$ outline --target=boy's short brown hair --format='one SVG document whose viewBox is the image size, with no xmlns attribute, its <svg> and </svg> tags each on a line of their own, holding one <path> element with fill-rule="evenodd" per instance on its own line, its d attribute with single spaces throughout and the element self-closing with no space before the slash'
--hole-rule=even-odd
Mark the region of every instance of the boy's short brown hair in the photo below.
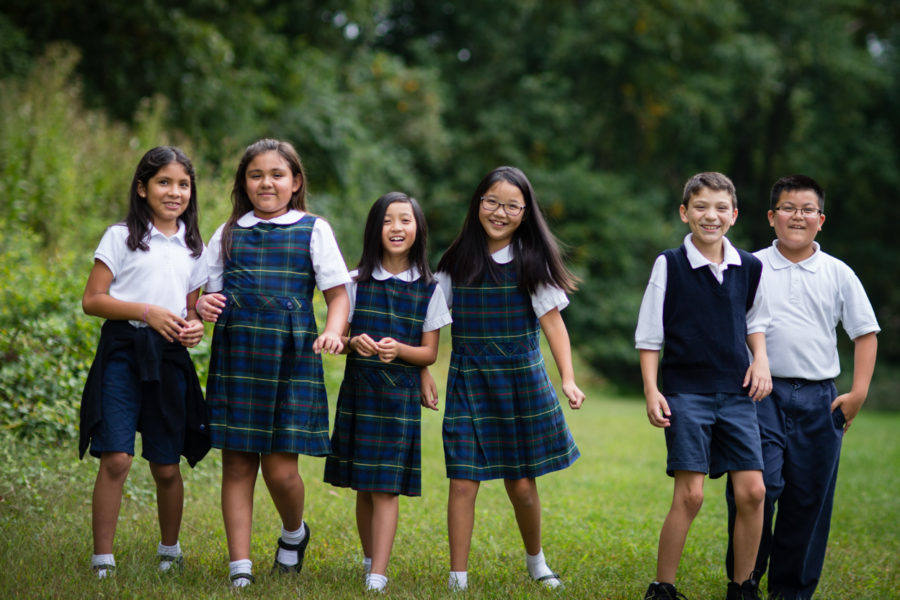
<svg viewBox="0 0 900 600">
<path fill-rule="evenodd" d="M 688 180 L 684 187 L 682 203 L 686 208 L 691 197 L 698 193 L 703 189 L 709 189 L 715 191 L 724 191 L 728 192 L 732 199 L 733 207 L 737 209 L 737 202 L 736 191 L 733 182 L 724 174 L 717 172 L 703 172 L 695 175 Z"/>
</svg>

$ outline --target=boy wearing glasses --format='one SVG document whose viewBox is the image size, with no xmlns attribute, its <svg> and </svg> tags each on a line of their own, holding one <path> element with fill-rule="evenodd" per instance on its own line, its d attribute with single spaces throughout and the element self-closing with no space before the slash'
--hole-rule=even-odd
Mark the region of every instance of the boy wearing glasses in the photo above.
<svg viewBox="0 0 900 600">
<path fill-rule="evenodd" d="M 823 252 L 814 240 L 825 221 L 823 191 L 818 182 L 802 174 L 780 178 L 771 189 L 768 219 L 777 237 L 772 245 L 754 254 L 762 261 L 772 322 L 765 335 L 773 379 L 773 393 L 758 404 L 757 409 L 764 459 L 765 503 L 763 532 L 752 580 L 757 584 L 769 563 L 768 598 L 790 600 L 812 598 L 822 570 L 830 522 L 842 437 L 860 410 L 867 395 L 876 360 L 878 322 L 858 277 L 845 263 Z M 838 396 L 833 380 L 840 372 L 836 331 L 838 320 L 855 344 L 852 386 L 850 391 Z M 729 506 L 729 534 L 733 533 L 734 507 L 730 484 L 726 493 Z M 730 547 L 726 562 L 729 576 L 734 565 Z"/>
<path fill-rule="evenodd" d="M 751 254 L 734 248 L 725 235 L 737 218 L 736 195 L 732 182 L 722 173 L 699 173 L 686 183 L 679 212 L 690 230 L 681 247 L 664 251 L 657 257 L 643 298 L 635 336 L 650 424 L 665 429 L 668 474 L 674 477 L 673 501 L 660 533 L 656 578 L 645 593 L 645 600 L 672 600 L 685 598 L 674 586 L 676 572 L 690 526 L 702 503 L 705 474 L 715 478 L 729 472 L 735 487 L 736 513 L 734 534 L 735 576 L 728 584 L 727 599 L 758 599 L 751 577 L 761 533 L 765 492 L 762 473 L 763 461 L 754 400 L 762 400 L 771 390 L 765 335 L 769 320 L 761 262 Z M 662 393 L 656 381 L 662 346 Z"/>
</svg>

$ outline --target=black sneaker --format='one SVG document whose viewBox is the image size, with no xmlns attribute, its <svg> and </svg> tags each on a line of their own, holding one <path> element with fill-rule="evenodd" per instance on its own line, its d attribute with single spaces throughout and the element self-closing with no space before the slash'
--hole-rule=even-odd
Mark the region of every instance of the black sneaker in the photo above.
<svg viewBox="0 0 900 600">
<path fill-rule="evenodd" d="M 669 583 L 656 582 L 650 584 L 643 600 L 688 600 L 685 596 L 678 591 L 674 585 Z"/>
<path fill-rule="evenodd" d="M 286 565 L 278 561 L 278 553 L 277 548 L 273 568 L 273 572 L 286 573 L 300 573 L 302 568 L 304 558 L 305 550 L 308 544 L 310 536 L 310 529 L 304 520 L 303 524 L 305 531 L 304 539 L 298 544 L 287 544 L 280 536 L 278 540 L 278 548 L 295 551 L 297 552 L 298 562 L 294 565 Z"/>
<path fill-rule="evenodd" d="M 761 600 L 758 592 L 759 580 L 754 578 L 751 574 L 751 578 L 738 585 L 735 581 L 729 581 L 727 591 L 726 600 Z"/>
</svg>

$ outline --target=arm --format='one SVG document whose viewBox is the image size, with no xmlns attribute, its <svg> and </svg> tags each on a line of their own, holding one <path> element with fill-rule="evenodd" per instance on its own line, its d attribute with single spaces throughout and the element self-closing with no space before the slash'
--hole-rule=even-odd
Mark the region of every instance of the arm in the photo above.
<svg viewBox="0 0 900 600">
<path fill-rule="evenodd" d="M 391 362 L 395 358 L 399 358 L 415 366 L 426 367 L 434 363 L 437 356 L 440 329 L 422 333 L 421 346 L 413 346 L 402 343 L 390 337 L 383 338 L 376 343 L 379 358 L 384 362 Z"/>
<path fill-rule="evenodd" d="M 207 293 L 200 296 L 194 304 L 189 304 L 189 306 L 194 306 L 197 314 L 205 321 L 210 322 L 216 322 L 218 317 L 224 309 L 226 302 L 226 297 L 221 293 L 216 292 L 214 293 Z"/>
<path fill-rule="evenodd" d="M 317 353 L 324 352 L 332 354 L 340 353 L 343 349 L 341 334 L 345 329 L 349 314 L 349 299 L 345 286 L 342 284 L 322 291 L 328 308 L 325 328 L 322 334 L 317 337 L 313 344 L 313 351 Z"/>
<path fill-rule="evenodd" d="M 657 376 L 660 350 L 650 350 L 640 349 L 640 366 L 642 377 L 644 394 L 646 399 L 646 407 L 648 419 L 653 426 L 666 428 L 670 426 L 669 418 L 671 413 L 664 395 L 658 389 Z"/>
<path fill-rule="evenodd" d="M 575 382 L 570 343 L 569 337 L 564 322 L 558 309 L 554 308 L 543 315 L 539 319 L 541 327 L 548 342 L 562 381 L 563 392 L 568 399 L 570 408 L 579 410 L 586 396 L 578 387 Z"/>
<path fill-rule="evenodd" d="M 200 294 L 199 288 L 188 294 L 186 300 L 188 309 L 187 312 L 186 326 L 178 336 L 178 339 L 185 347 L 190 348 L 196 346 L 202 338 L 204 333 L 203 323 L 199 318 L 195 308 L 197 302 Z"/>
<path fill-rule="evenodd" d="M 874 331 L 854 339 L 854 368 L 852 384 L 850 392 L 840 395 L 835 399 L 831 406 L 832 411 L 840 407 L 846 420 L 844 431 L 846 432 L 859 412 L 866 398 L 874 369 L 877 351 L 877 335 Z"/>
<path fill-rule="evenodd" d="M 753 359 L 746 372 L 742 387 L 750 386 L 748 395 L 756 401 L 761 400 L 770 394 L 772 389 L 772 382 L 766 348 L 764 331 L 747 335 L 747 344 L 753 354 Z"/>
<path fill-rule="evenodd" d="M 113 279 L 112 272 L 106 264 L 99 260 L 95 260 L 86 285 L 82 302 L 83 309 L 86 314 L 112 320 L 123 320 L 144 321 L 168 341 L 178 338 L 184 328 L 188 326 L 188 322 L 164 307 L 140 302 L 128 302 L 116 299 L 109 295 L 109 289 Z"/>
</svg>

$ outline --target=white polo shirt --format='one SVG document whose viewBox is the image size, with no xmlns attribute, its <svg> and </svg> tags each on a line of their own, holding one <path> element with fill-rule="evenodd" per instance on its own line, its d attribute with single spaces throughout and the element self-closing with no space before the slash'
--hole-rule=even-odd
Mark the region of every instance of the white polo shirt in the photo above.
<svg viewBox="0 0 900 600">
<path fill-rule="evenodd" d="M 310 241 L 310 255 L 316 280 L 316 284 L 319 290 L 327 290 L 340 285 L 344 285 L 351 280 L 332 229 L 325 219 L 318 217 L 314 223 Z M 209 279 L 204 291 L 208 293 L 222 291 L 223 287 L 224 258 L 221 251 L 221 240 L 224 224 L 217 228 L 209 242 L 207 252 L 207 259 L 209 270 Z M 261 222 L 268 222 L 280 225 L 289 225 L 300 221 L 306 213 L 302 211 L 291 210 L 286 213 L 267 221 L 259 218 L 251 211 L 239 218 L 236 227 L 249 228 Z"/>
<path fill-rule="evenodd" d="M 663 310 L 667 283 L 667 262 L 665 256 L 660 254 L 654 263 L 649 281 L 642 300 L 635 335 L 635 348 L 645 350 L 661 350 L 664 343 Z M 724 250 L 724 259 L 721 265 L 706 259 L 694 245 L 692 241 L 692 234 L 688 233 L 684 240 L 688 260 L 692 269 L 708 267 L 720 284 L 724 281 L 724 273 L 730 266 L 741 266 L 740 255 L 727 238 L 723 238 Z M 766 278 L 763 271 L 752 306 L 746 315 L 747 334 L 765 332 L 771 319 L 770 312 L 765 292 Z"/>
<path fill-rule="evenodd" d="M 755 253 L 762 262 L 772 316 L 772 322 L 766 333 L 767 350 L 772 376 L 786 378 L 799 378 L 816 381 L 832 379 L 840 373 L 836 328 L 839 320 L 851 339 L 880 330 L 875 314 L 861 283 L 851 268 L 840 260 L 822 251 L 818 242 L 814 242 L 815 254 L 801 262 L 793 263 L 782 255 L 776 239 L 772 245 Z"/>
<path fill-rule="evenodd" d="M 128 228 L 124 223 L 115 224 L 107 228 L 94 254 L 94 258 L 103 262 L 110 270 L 113 276 L 109 291 L 109 296 L 123 301 L 147 303 L 162 306 L 183 318 L 187 316 L 186 298 L 189 293 L 200 288 L 206 283 L 208 274 L 205 256 L 193 257 L 185 241 L 185 226 L 179 219 L 177 232 L 169 238 L 150 224 L 148 251 L 127 249 Z M 147 326 L 143 321 L 129 321 L 133 325 L 139 327 Z"/>
<path fill-rule="evenodd" d="M 566 294 L 560 287 L 541 284 L 531 296 L 532 307 L 537 317 L 541 317 L 555 308 L 561 311 L 570 303 Z M 448 306 L 452 307 L 452 279 L 447 272 L 439 272 L 434 274 L 439 286 L 442 290 Z M 511 245 L 507 245 L 490 256 L 497 264 L 506 264 L 514 260 Z"/>
<path fill-rule="evenodd" d="M 427 308 L 422 331 L 427 332 L 437 330 L 452 322 L 450 312 L 439 284 L 435 289 Z M 405 282 L 412 282 L 420 279 L 420 274 L 415 266 L 396 275 L 386 271 L 380 264 L 373 270 L 372 277 L 377 280 L 384 281 L 394 277 Z M 358 270 L 355 270 L 350 273 L 352 281 L 346 285 L 347 290 L 350 301 L 350 310 L 348 321 L 351 323 L 356 303 L 357 280 Z"/>
</svg>

